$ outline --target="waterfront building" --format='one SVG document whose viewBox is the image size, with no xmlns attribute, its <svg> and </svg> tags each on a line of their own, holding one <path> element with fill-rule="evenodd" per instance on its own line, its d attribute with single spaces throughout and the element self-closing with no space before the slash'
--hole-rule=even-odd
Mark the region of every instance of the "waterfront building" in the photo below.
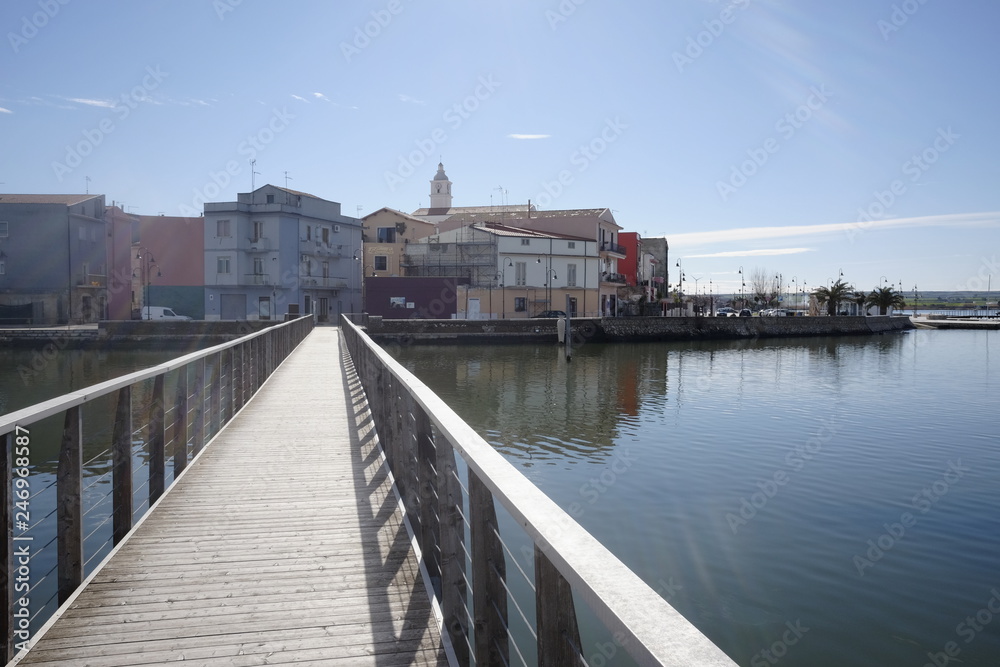
<svg viewBox="0 0 1000 667">
<path fill-rule="evenodd" d="M 108 261 L 104 195 L 30 195 L 0 194 L 0 320 L 9 324 L 55 324 L 95 322 L 107 316 Z"/>
<path fill-rule="evenodd" d="M 361 218 L 363 231 L 363 277 L 399 277 L 403 275 L 400 264 L 407 244 L 428 237 L 436 232 L 436 226 L 432 223 L 391 208 L 384 207 Z"/>
<path fill-rule="evenodd" d="M 322 199 L 313 195 L 267 184 L 249 193 L 238 193 L 236 202 L 206 203 L 204 209 L 205 320 L 260 319 L 282 319 L 287 312 L 314 313 L 321 322 L 336 322 L 342 313 L 359 312 L 361 305 L 361 275 L 362 225 L 359 219 L 343 215 L 340 203 Z"/>
<path fill-rule="evenodd" d="M 146 305 L 168 307 L 178 314 L 198 320 L 205 319 L 205 250 L 204 217 L 193 218 L 157 215 L 140 215 L 138 219 L 138 235 L 131 253 L 133 270 L 132 309 L 136 317 Z"/>
<path fill-rule="evenodd" d="M 119 204 L 113 202 L 105 210 L 105 219 L 107 227 L 108 285 L 107 292 L 108 296 L 106 318 L 110 320 L 127 320 L 133 318 L 133 310 L 138 307 L 136 303 L 137 280 L 134 273 L 135 253 L 133 246 L 139 239 L 139 216 L 127 213 Z"/>
</svg>

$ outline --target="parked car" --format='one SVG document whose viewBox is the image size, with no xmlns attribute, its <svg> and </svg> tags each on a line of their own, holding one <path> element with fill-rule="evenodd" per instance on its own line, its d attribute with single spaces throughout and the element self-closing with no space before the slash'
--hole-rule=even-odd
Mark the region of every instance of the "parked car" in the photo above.
<svg viewBox="0 0 1000 667">
<path fill-rule="evenodd" d="M 191 320 L 190 317 L 178 314 L 169 307 L 151 306 L 147 306 L 142 309 L 141 314 L 141 319 L 146 320 Z"/>
<path fill-rule="evenodd" d="M 547 310 L 533 316 L 533 318 L 563 318 L 568 317 L 564 311 L 554 310 Z"/>
<path fill-rule="evenodd" d="M 749 308 L 745 308 L 740 311 L 738 316 L 741 317 L 750 317 L 752 316 L 752 312 Z"/>
<path fill-rule="evenodd" d="M 716 312 L 716 317 L 726 317 L 730 316 L 735 313 L 734 309 L 730 307 L 720 307 Z"/>
</svg>

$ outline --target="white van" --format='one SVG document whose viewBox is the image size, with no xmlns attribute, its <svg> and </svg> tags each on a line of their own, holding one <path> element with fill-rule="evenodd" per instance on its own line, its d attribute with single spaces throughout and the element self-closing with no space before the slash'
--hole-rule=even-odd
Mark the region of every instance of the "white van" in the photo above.
<svg viewBox="0 0 1000 667">
<path fill-rule="evenodd" d="M 142 320 L 191 320 L 191 317 L 176 314 L 170 307 L 147 306 L 142 309 Z"/>
</svg>

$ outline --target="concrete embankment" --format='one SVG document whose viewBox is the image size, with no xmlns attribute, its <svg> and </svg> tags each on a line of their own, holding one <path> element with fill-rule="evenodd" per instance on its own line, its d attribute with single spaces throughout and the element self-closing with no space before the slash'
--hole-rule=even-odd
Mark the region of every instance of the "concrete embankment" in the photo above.
<svg viewBox="0 0 1000 667">
<path fill-rule="evenodd" d="M 96 325 L 64 327 L 30 328 L 12 328 L 0 330 L 0 346 L 41 349 L 52 345 L 58 349 L 106 349 L 114 347 L 162 347 L 181 350 L 194 350 L 225 342 L 260 330 L 278 322 L 271 321 L 105 321 Z"/>
<path fill-rule="evenodd" d="M 616 342 L 712 340 L 814 336 L 868 335 L 897 332 L 915 328 L 907 317 L 872 316 L 868 317 L 763 317 L 741 318 L 691 317 L 573 318 L 572 331 L 574 339 L 592 342 Z M 557 334 L 557 319 L 465 320 L 384 319 L 370 316 L 367 323 L 367 332 L 375 340 L 394 340 L 425 343 L 444 342 L 495 343 L 537 342 L 554 341 Z"/>
</svg>

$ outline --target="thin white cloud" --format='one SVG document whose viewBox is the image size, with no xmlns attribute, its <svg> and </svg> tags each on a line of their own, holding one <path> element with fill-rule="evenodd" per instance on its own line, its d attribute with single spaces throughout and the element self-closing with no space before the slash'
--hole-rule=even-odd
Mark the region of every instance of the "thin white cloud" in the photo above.
<svg viewBox="0 0 1000 667">
<path fill-rule="evenodd" d="M 6 108 L 0 107 L 0 113 L 14 114 L 12 113 L 14 112 Z"/>
<path fill-rule="evenodd" d="M 718 243 L 726 243 L 838 233 L 862 233 L 877 229 L 918 227 L 971 226 L 1000 226 L 1000 212 L 988 212 L 984 213 L 956 214 L 875 220 L 868 222 L 854 222 L 778 227 L 755 227 L 685 233 L 668 236 L 672 248 L 693 247 Z"/>
<path fill-rule="evenodd" d="M 747 250 L 729 251 L 705 254 L 684 255 L 684 259 L 691 258 L 706 258 L 739 257 L 772 256 L 798 254 L 815 251 L 811 248 L 779 248 L 777 249 L 763 249 Z"/>
<path fill-rule="evenodd" d="M 506 135 L 510 138 L 521 140 L 527 140 L 544 139 L 552 137 L 548 134 L 519 134 L 513 133 Z"/>
<path fill-rule="evenodd" d="M 313 92 L 312 95 L 316 98 L 325 101 L 330 102 L 332 101 L 323 94 L 324 93 L 317 92 Z"/>
<path fill-rule="evenodd" d="M 309 103 L 309 100 L 305 98 L 295 94 L 293 94 L 290 96 L 294 99 L 307 103 Z"/>
<path fill-rule="evenodd" d="M 85 98 L 64 98 L 68 101 L 80 104 L 104 108 L 113 108 L 116 104 L 116 102 L 112 100 L 105 100 Z"/>
<path fill-rule="evenodd" d="M 405 103 L 411 103 L 419 105 L 425 105 L 426 101 L 421 100 L 417 99 L 405 94 L 400 93 L 398 96 L 399 100 Z"/>
</svg>

